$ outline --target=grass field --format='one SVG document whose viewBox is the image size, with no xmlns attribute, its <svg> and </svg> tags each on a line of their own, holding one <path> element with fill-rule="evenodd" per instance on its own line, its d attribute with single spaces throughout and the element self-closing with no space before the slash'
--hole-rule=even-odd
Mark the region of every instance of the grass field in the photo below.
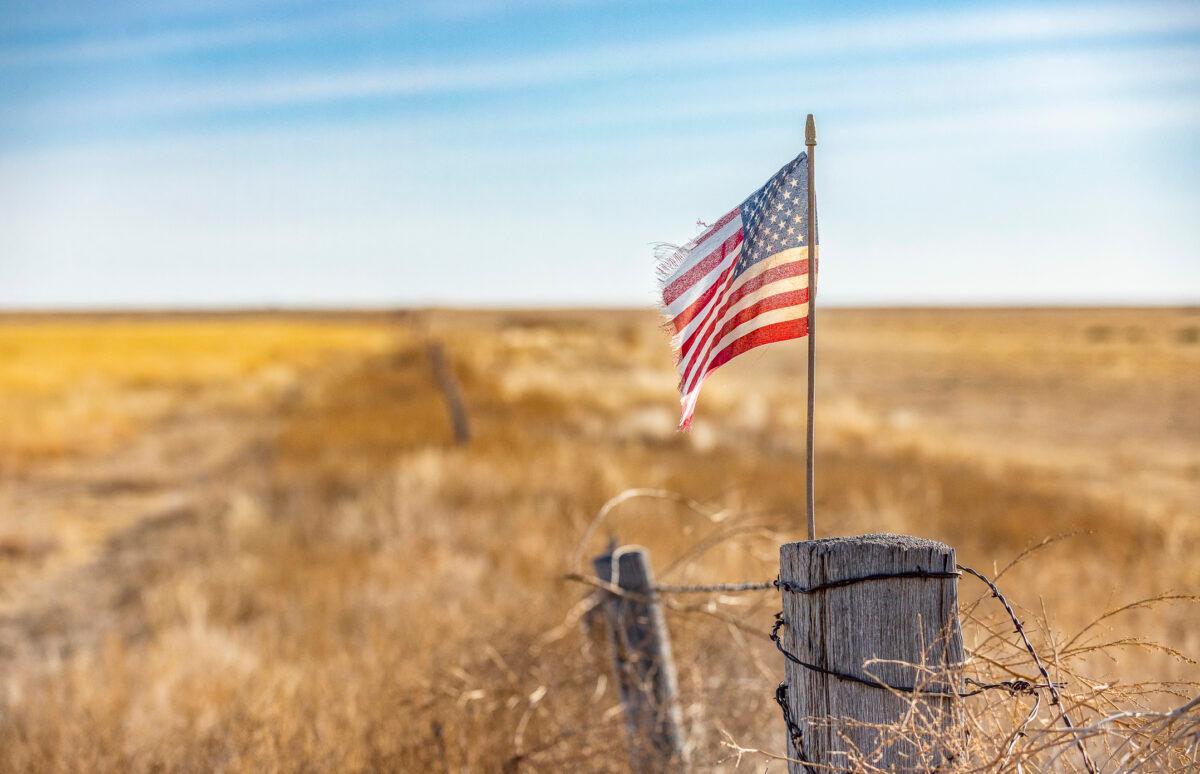
<svg viewBox="0 0 1200 774">
<path fill-rule="evenodd" d="M 579 629 L 587 589 L 562 579 L 612 537 L 649 547 L 661 578 L 676 583 L 770 579 L 777 572 L 779 542 L 803 537 L 803 343 L 782 344 L 741 358 L 708 381 L 693 432 L 675 432 L 677 406 L 668 342 L 649 312 L 427 312 L 399 314 L 0 318 L 0 765 L 6 771 L 624 770 L 623 729 L 604 654 Z M 956 547 L 960 561 L 994 574 L 1034 547 L 1000 579 L 1085 720 L 1122 709 L 1170 707 L 1197 693 L 1200 613 L 1187 596 L 1200 593 L 1200 309 L 1098 310 L 832 310 L 822 315 L 818 387 L 818 527 L 824 535 L 890 531 L 941 539 Z M 692 760 L 701 768 L 733 768 L 736 745 L 782 754 L 785 732 L 772 696 L 783 666 L 766 635 L 778 598 L 763 594 L 692 599 L 670 612 Z M 1032 675 L 987 601 L 963 633 L 979 668 Z M 457 447 L 425 352 L 428 340 L 443 341 L 468 403 L 474 439 Z M 635 498 L 614 511 L 586 546 L 579 543 L 603 503 L 632 486 L 671 490 L 700 505 Z M 972 715 L 984 731 L 1013 725 L 1025 705 L 997 696 Z M 1000 765 L 984 733 L 965 770 Z M 1027 770 L 1075 770 L 1066 754 L 1051 766 L 1031 752 Z M 778 760 L 754 752 L 742 768 L 784 770 Z M 1186 771 L 1187 751 L 1166 751 L 1160 761 Z M 963 580 L 964 604 L 985 594 Z"/>
</svg>

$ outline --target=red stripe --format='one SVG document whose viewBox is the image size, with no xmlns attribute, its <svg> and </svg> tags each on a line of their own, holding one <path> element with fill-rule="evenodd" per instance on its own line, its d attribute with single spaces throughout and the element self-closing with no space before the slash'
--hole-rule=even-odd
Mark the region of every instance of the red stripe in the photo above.
<svg viewBox="0 0 1200 774">
<path fill-rule="evenodd" d="M 721 341 L 732 331 L 756 317 L 770 311 L 791 306 L 800 306 L 808 301 L 808 289 L 801 289 L 772 295 L 743 310 L 728 320 L 712 338 L 714 344 Z M 697 358 L 695 362 L 699 362 L 702 358 Z"/>
<path fill-rule="evenodd" d="M 733 341 L 716 356 L 703 373 L 704 378 L 710 373 L 739 355 L 759 346 L 804 337 L 808 332 L 808 318 L 800 318 L 771 324 L 757 329 Z M 688 414 L 682 418 L 681 427 L 685 429 L 690 426 L 692 415 Z"/>
<path fill-rule="evenodd" d="M 665 288 L 663 292 L 663 303 L 669 305 L 722 262 L 734 248 L 740 245 L 744 237 L 744 229 L 739 228 L 737 232 L 731 236 L 699 262 Z"/>
<path fill-rule="evenodd" d="M 679 385 L 680 392 L 685 394 L 691 390 L 699 380 L 699 369 L 704 369 L 703 361 L 712 352 L 713 348 L 735 329 L 749 322 L 758 316 L 776 309 L 802 305 L 808 301 L 808 289 L 801 289 L 771 295 L 740 311 L 735 315 L 725 320 L 718 331 L 713 335 L 705 347 L 697 351 Z"/>
<path fill-rule="evenodd" d="M 782 264 L 770 269 L 740 286 L 726 302 L 715 319 L 719 320 L 730 308 L 747 295 L 757 291 L 769 283 L 792 277 L 805 275 L 808 267 L 807 259 Z M 697 334 L 702 333 L 702 327 L 698 327 L 680 347 L 681 356 L 685 355 L 691 348 Z"/>
<path fill-rule="evenodd" d="M 731 265 L 717 277 L 707 290 L 673 319 L 673 325 L 678 333 L 684 328 L 701 312 L 718 290 L 726 286 L 725 284 L 732 274 L 735 266 Z"/>
<path fill-rule="evenodd" d="M 697 247 L 701 246 L 705 240 L 709 239 L 713 235 L 729 223 L 736 216 L 740 215 L 740 207 L 727 213 L 711 226 L 697 238 L 692 243 Z"/>
<path fill-rule="evenodd" d="M 807 259 L 791 261 L 772 268 L 743 284 L 726 300 L 717 314 L 713 316 L 714 308 L 702 323 L 680 347 L 680 361 L 689 361 L 689 354 L 700 351 L 710 342 L 720 342 L 721 336 L 712 337 L 713 330 L 730 308 L 747 295 L 754 292 L 770 283 L 791 277 L 806 274 L 808 267 Z M 692 357 L 681 380 L 681 389 L 684 383 L 691 381 L 691 373 L 700 358 Z M 695 341 L 699 334 L 701 340 Z"/>
<path fill-rule="evenodd" d="M 690 347 L 690 343 L 698 333 L 709 332 L 724 313 L 728 307 L 727 298 L 734 286 L 735 282 L 731 280 L 721 288 L 721 295 L 710 307 L 687 341 L 682 344 L 678 353 L 679 362 L 686 364 L 684 374 L 681 380 L 681 386 L 695 364 L 687 355 Z"/>
<path fill-rule="evenodd" d="M 786 340 L 804 337 L 808 332 L 808 317 L 800 318 L 770 324 L 754 330 L 733 341 L 716 356 L 705 371 L 705 376 L 739 355 L 759 346 Z"/>
</svg>

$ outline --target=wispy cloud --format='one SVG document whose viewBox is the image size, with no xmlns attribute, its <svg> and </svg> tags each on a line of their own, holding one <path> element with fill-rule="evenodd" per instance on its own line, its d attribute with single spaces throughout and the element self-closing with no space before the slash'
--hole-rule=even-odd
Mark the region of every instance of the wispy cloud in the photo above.
<svg viewBox="0 0 1200 774">
<path fill-rule="evenodd" d="M 177 83 L 168 88 L 102 93 L 68 99 L 53 97 L 12 107 L 7 122 L 35 125 L 48 121 L 128 120 L 469 92 L 526 91 L 539 87 L 603 81 L 639 73 L 653 73 L 658 81 L 671 74 L 686 74 L 668 101 L 631 105 L 627 92 L 598 116 L 638 114 L 645 119 L 700 117 L 785 106 L 801 77 L 806 101 L 824 108 L 869 110 L 1014 98 L 1028 100 L 1095 96 L 1098 92 L 1200 85 L 1200 45 L 1145 43 L 1100 49 L 1031 51 L 1002 47 L 963 55 L 964 48 L 981 40 L 1025 40 L 1018 31 L 1025 27 L 1065 36 L 1071 42 L 1105 40 L 1131 28 L 1125 11 L 1114 8 L 1112 16 L 1092 15 L 1090 26 L 1079 28 L 1059 24 L 1069 14 L 1016 12 L 999 16 L 979 13 L 947 19 L 936 29 L 905 16 L 883 24 L 837 25 L 806 31 L 822 41 L 817 47 L 794 45 L 800 30 L 737 32 L 729 46 L 716 47 L 706 36 L 655 44 L 610 44 L 573 52 L 560 51 L 496 60 L 443 65 L 360 68 L 230 80 Z M 893 47 L 921 48 L 926 59 L 906 62 L 863 60 L 863 53 L 876 53 L 883 38 Z M 1174 22 L 1174 28 L 1200 28 L 1200 11 Z M 702 99 L 706 93 L 740 94 L 724 100 Z M 738 70 L 769 62 L 762 75 Z M 930 59 L 930 40 L 937 40 L 943 53 Z M 540 112 L 552 116 L 561 111 L 545 106 Z"/>
<path fill-rule="evenodd" d="M 135 60 L 264 44 L 300 41 L 337 35 L 379 34 L 389 29 L 422 21 L 460 22 L 469 19 L 514 12 L 524 12 L 552 6 L 579 6 L 595 4 L 603 0 L 488 0 L 476 2 L 449 0 L 410 0 L 399 4 L 318 7 L 299 14 L 264 13 L 249 21 L 240 16 L 233 20 L 202 16 L 181 21 L 169 20 L 155 24 L 149 29 L 133 32 L 112 31 L 75 35 L 66 40 L 13 42 L 0 49 L 0 67 L 12 69 L 48 64 L 79 63 L 118 60 Z"/>
<path fill-rule="evenodd" d="M 815 52 L 868 50 L 891 51 L 912 48 L 1060 39 L 1090 39 L 1113 36 L 1189 32 L 1200 28 L 1200 6 L 1170 2 L 1151 4 L 1123 4 L 1056 7 L 1031 6 L 1003 8 L 928 11 L 873 20 L 826 21 L 729 32 L 659 43 L 630 47 L 630 55 L 652 54 L 658 59 L 686 59 L 699 53 L 716 60 L 746 57 L 762 59 L 789 54 L 799 48 Z M 349 33 L 380 32 L 388 27 L 423 19 L 453 20 L 556 7 L 596 5 L 605 0 L 415 0 L 397 5 L 324 8 L 286 15 L 264 13 L 249 21 L 212 20 L 204 16 L 138 32 L 111 33 L 44 42 L 10 42 L 0 53 L 0 66 L 137 58 Z"/>
<path fill-rule="evenodd" d="M 362 32 L 394 25 L 421 17 L 420 8 L 411 4 L 393 8 L 343 9 L 321 11 L 296 18 L 260 18 L 247 21 L 225 22 L 203 20 L 183 25 L 176 24 L 146 31 L 99 35 L 87 35 L 64 41 L 11 44 L 0 52 L 0 66 L 9 68 L 58 63 L 82 63 L 109 60 L 130 60 L 275 42 L 301 40 L 329 34 Z"/>
</svg>

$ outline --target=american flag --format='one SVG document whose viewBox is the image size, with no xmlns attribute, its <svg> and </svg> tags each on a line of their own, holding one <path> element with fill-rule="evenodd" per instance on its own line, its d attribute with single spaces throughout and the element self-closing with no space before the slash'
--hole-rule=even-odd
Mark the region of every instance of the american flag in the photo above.
<svg viewBox="0 0 1200 774">
<path fill-rule="evenodd" d="M 802 337 L 808 334 L 808 189 L 807 156 L 803 153 L 778 171 L 767 183 L 688 244 L 661 252 L 659 267 L 663 309 L 674 331 L 672 343 L 677 355 L 682 409 L 681 429 L 690 426 L 702 386 L 708 374 L 739 355 L 761 345 Z"/>
</svg>

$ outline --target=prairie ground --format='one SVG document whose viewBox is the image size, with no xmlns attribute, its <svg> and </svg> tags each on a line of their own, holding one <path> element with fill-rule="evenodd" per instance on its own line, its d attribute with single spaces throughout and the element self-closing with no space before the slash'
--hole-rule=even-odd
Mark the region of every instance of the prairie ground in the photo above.
<svg viewBox="0 0 1200 774">
<path fill-rule="evenodd" d="M 372 315 L 10 316 L 0 319 L 0 765 L 6 771 L 623 770 L 624 733 L 604 649 L 580 629 L 589 589 L 566 580 L 611 538 L 648 547 L 661 580 L 677 583 L 772 579 L 778 569 L 778 543 L 803 538 L 804 343 L 794 342 L 747 354 L 709 379 L 692 432 L 678 433 L 671 355 L 654 314 L 629 311 L 426 311 Z M 960 561 L 1000 578 L 1083 723 L 1119 709 L 1168 708 L 1197 693 L 1200 615 L 1188 596 L 1200 592 L 1200 310 L 835 310 L 822 313 L 819 351 L 816 498 L 820 533 L 896 532 L 940 539 L 955 547 Z M 785 731 L 772 695 L 783 666 L 766 635 L 779 598 L 761 594 L 687 598 L 669 609 L 691 760 L 699 768 L 742 766 L 780 770 Z M 963 579 L 964 638 L 979 668 L 1034 676 L 993 602 Z M 472 441 L 457 446 L 427 353 L 431 340 L 444 345 L 469 411 Z M 1011 726 L 1028 705 L 1002 696 L 989 701 L 981 730 Z M 670 491 L 694 504 L 658 497 L 630 498 L 589 531 L 601 506 L 630 487 Z M 992 746 L 982 743 L 967 769 L 1004 769 Z M 1073 770 L 1079 763 L 1064 754 L 1027 770 Z M 1187 751 L 1168 751 L 1157 763 L 1185 770 Z M 1103 762 L 1108 739 L 1090 741 Z"/>
</svg>

